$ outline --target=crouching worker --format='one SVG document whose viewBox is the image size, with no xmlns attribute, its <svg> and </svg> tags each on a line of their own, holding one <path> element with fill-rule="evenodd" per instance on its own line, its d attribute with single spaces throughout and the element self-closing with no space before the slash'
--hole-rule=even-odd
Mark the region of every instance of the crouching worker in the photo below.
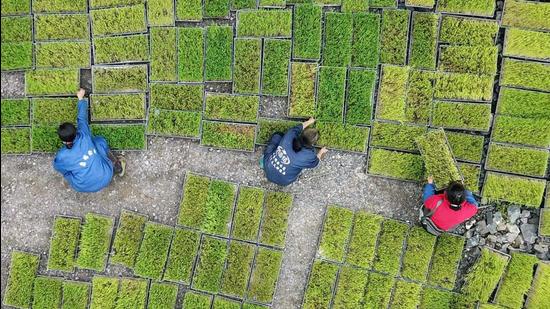
<svg viewBox="0 0 550 309">
<path fill-rule="evenodd" d="M 103 137 L 93 137 L 88 124 L 88 101 L 84 98 L 85 90 L 81 88 L 77 94 L 78 102 L 77 129 L 72 123 L 64 123 L 59 126 L 58 130 L 58 134 L 63 144 L 62 148 L 58 151 L 54 160 L 53 165 L 56 170 L 63 175 L 64 179 L 70 184 L 73 189 L 79 192 L 95 192 L 100 190 L 109 185 L 114 173 L 123 176 L 125 169 L 125 162 L 123 158 L 118 158 L 113 155 L 108 147 L 107 142 Z"/>
<path fill-rule="evenodd" d="M 319 138 L 319 134 L 317 130 L 313 128 L 309 128 L 315 121 L 312 117 L 310 119 L 290 129 L 284 134 L 279 132 L 272 135 L 265 149 L 263 157 L 260 160 L 260 166 L 264 169 L 267 179 L 276 184 L 283 186 L 287 186 L 296 180 L 303 169 L 316 167 L 325 154 L 328 150 L 323 147 L 317 154 L 313 146 Z"/>
<path fill-rule="evenodd" d="M 471 218 L 477 213 L 478 207 L 478 203 L 475 199 L 470 191 L 466 190 L 463 184 L 457 181 L 451 182 L 444 192 L 440 194 L 436 194 L 436 189 L 433 183 L 433 178 L 430 176 L 427 183 L 423 189 L 423 204 L 420 221 L 427 231 L 433 234 L 438 235 L 442 233 L 453 229 L 460 224 Z"/>
</svg>

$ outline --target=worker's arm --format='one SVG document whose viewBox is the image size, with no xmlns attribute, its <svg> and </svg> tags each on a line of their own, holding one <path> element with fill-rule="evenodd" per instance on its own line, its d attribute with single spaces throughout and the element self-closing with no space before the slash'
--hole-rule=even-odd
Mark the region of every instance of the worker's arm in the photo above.
<svg viewBox="0 0 550 309">
<path fill-rule="evenodd" d="M 78 111 L 77 120 L 77 131 L 82 135 L 91 135 L 91 133 L 88 122 L 88 102 L 85 98 L 84 100 L 85 90 L 81 88 L 77 94 L 78 100 L 79 100 L 77 104 Z"/>
<path fill-rule="evenodd" d="M 466 191 L 466 195 L 465 197 L 467 202 L 476 206 L 477 207 L 479 207 L 479 205 L 475 198 L 474 197 L 471 191 L 467 190 Z"/>
<path fill-rule="evenodd" d="M 315 123 L 315 119 L 312 117 L 310 118 L 306 121 L 302 123 L 303 130 L 304 129 L 305 129 L 311 125 Z"/>
<path fill-rule="evenodd" d="M 434 177 L 430 176 L 428 178 L 428 183 L 424 185 L 423 190 L 423 196 L 422 198 L 424 203 L 428 198 L 429 198 L 435 194 L 436 188 L 435 190 L 435 186 L 433 183 L 433 178 Z"/>
<path fill-rule="evenodd" d="M 328 149 L 325 147 L 324 147 L 320 149 L 317 154 L 317 158 L 320 160 L 323 159 L 324 155 L 328 152 Z"/>
</svg>

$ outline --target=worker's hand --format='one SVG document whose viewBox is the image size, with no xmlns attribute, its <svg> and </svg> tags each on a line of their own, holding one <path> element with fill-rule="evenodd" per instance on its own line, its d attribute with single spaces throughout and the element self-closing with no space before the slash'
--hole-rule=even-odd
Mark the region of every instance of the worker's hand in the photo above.
<svg viewBox="0 0 550 309">
<path fill-rule="evenodd" d="M 81 89 L 76 93 L 78 94 L 76 94 L 78 99 L 81 100 L 83 99 L 85 94 L 85 90 L 83 88 L 79 88 Z"/>
<path fill-rule="evenodd" d="M 429 175 L 431 176 L 428 176 L 427 180 L 428 184 L 433 184 L 433 176 Z"/>
<path fill-rule="evenodd" d="M 320 149 L 318 153 L 318 156 L 320 159 L 324 157 L 324 156 L 328 151 L 329 150 L 325 147 L 324 147 Z"/>
<path fill-rule="evenodd" d="M 315 119 L 312 117 L 308 119 L 308 120 L 303 123 L 303 127 L 306 128 L 311 125 L 315 123 Z"/>
</svg>

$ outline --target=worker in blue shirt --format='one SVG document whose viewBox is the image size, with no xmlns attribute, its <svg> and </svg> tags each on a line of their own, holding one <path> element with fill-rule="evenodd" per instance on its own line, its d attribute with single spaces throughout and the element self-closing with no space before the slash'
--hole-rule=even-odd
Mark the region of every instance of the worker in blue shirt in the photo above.
<svg viewBox="0 0 550 309">
<path fill-rule="evenodd" d="M 282 186 L 287 186 L 296 180 L 303 169 L 316 167 L 324 155 L 328 151 L 324 146 L 317 154 L 313 146 L 319 140 L 319 132 L 313 128 L 307 128 L 315 122 L 315 119 L 311 118 L 310 119 L 288 130 L 286 134 L 276 133 L 272 135 L 268 144 L 260 161 L 260 166 L 264 169 L 267 179 L 272 182 Z"/>
<path fill-rule="evenodd" d="M 77 129 L 72 123 L 64 123 L 60 125 L 57 132 L 63 144 L 62 148 L 58 151 L 52 165 L 77 192 L 98 192 L 110 183 L 114 173 L 123 176 L 125 171 L 125 161 L 123 157 L 118 158 L 112 154 L 104 137 L 97 136 L 97 137 L 92 136 L 88 122 L 88 101 L 84 98 L 85 90 L 81 88 L 77 94 L 78 102 Z"/>
</svg>

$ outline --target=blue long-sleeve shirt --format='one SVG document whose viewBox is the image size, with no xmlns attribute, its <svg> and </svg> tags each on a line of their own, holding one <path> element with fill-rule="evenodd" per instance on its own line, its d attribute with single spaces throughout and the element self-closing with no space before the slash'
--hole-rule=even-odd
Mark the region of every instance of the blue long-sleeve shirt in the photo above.
<svg viewBox="0 0 550 309">
<path fill-rule="evenodd" d="M 424 185 L 423 190 L 423 197 L 422 195 L 423 202 L 426 202 L 426 200 L 435 194 L 436 190 L 435 186 L 436 185 L 428 183 Z M 465 191 L 466 195 L 465 197 L 466 201 L 476 206 L 477 207 L 479 206 L 477 201 L 475 199 L 471 191 L 467 190 Z"/>
<path fill-rule="evenodd" d="M 71 148 L 68 148 L 64 145 L 57 153 L 52 165 L 69 183 L 77 192 L 96 192 L 107 186 L 110 182 L 113 176 L 113 164 L 108 157 L 109 148 L 104 138 L 99 137 L 93 138 L 88 122 L 88 101 L 84 99 L 78 101 L 77 130 L 77 134 L 75 139 Z"/>
</svg>

